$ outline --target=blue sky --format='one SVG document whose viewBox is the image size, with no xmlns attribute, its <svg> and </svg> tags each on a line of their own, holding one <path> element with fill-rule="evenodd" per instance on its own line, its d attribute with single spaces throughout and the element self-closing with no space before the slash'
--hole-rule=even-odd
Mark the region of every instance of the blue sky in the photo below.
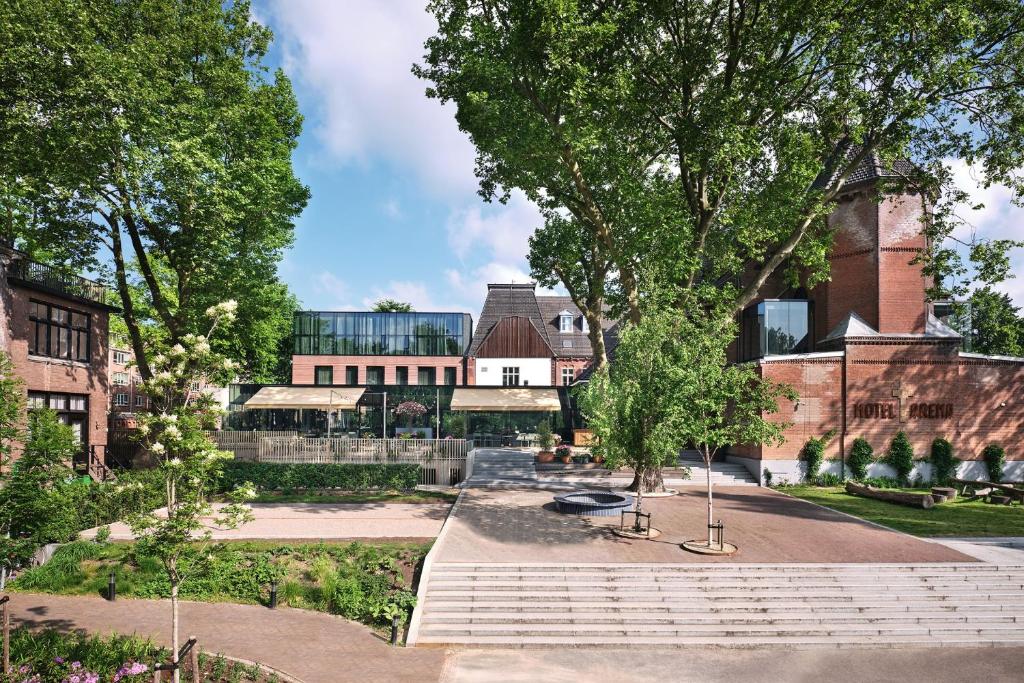
<svg viewBox="0 0 1024 683">
<path fill-rule="evenodd" d="M 312 199 L 297 223 L 296 242 L 281 264 L 281 274 L 307 309 L 362 310 L 384 295 L 410 302 L 418 310 L 458 310 L 478 314 L 489 282 L 528 281 L 527 239 L 540 222 L 535 207 L 518 195 L 507 206 L 486 204 L 478 195 L 473 169 L 474 148 L 455 123 L 452 109 L 424 96 L 425 83 L 412 76 L 410 66 L 422 57 L 424 40 L 436 29 L 433 18 L 424 11 L 425 0 L 255 0 L 255 17 L 275 32 L 271 64 L 282 66 L 292 80 L 306 124 L 294 160 L 297 174 L 311 188 Z M 956 166 L 961 185 L 987 206 L 981 211 L 962 210 L 969 223 L 958 236 L 1021 236 L 1024 213 L 1002 188 L 980 189 L 968 168 Z M 1002 287 L 1024 306 L 1024 253 L 1013 258 L 1019 277 Z"/>
</svg>

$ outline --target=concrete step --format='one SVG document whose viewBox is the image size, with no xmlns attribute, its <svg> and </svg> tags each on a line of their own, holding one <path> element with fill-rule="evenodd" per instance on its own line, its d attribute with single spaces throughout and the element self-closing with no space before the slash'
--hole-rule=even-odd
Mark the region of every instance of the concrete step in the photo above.
<svg viewBox="0 0 1024 683">
<path fill-rule="evenodd" d="M 562 602 L 540 602 L 469 600 L 431 600 L 432 609 L 444 613 L 462 613 L 468 616 L 485 615 L 493 612 L 504 613 L 527 613 L 544 614 L 549 613 L 572 616 L 578 613 L 627 614 L 665 614 L 669 615 L 712 614 L 730 615 L 737 614 L 757 614 L 761 615 L 786 614 L 798 612 L 810 614 L 870 614 L 879 612 L 894 613 L 914 611 L 924 613 L 1005 613 L 1024 614 L 1024 601 L 991 603 L 974 600 L 952 601 L 931 601 L 898 603 L 865 599 L 861 601 L 818 603 L 798 601 L 721 603 L 708 601 L 689 603 L 645 602 L 635 601 L 624 602 L 574 601 L 570 604 Z"/>
<path fill-rule="evenodd" d="M 1024 623 L 1024 611 L 1008 612 L 977 611 L 973 612 L 895 611 L 880 609 L 876 611 L 857 611 L 844 613 L 793 611 L 783 613 L 694 614 L 650 613 L 637 612 L 613 613 L 600 611 L 542 612 L 527 611 L 475 612 L 468 614 L 464 612 L 433 611 L 424 618 L 424 623 L 458 623 L 474 625 L 479 624 L 507 623 L 520 625 L 526 623 L 603 624 L 639 623 L 688 625 L 711 624 L 869 623 L 894 624 L 945 623 Z"/>
<path fill-rule="evenodd" d="M 552 624 L 546 623 L 516 624 L 512 623 L 492 624 L 422 624 L 423 634 L 456 636 L 473 635 L 493 635 L 522 636 L 545 635 L 558 636 L 591 635 L 597 633 L 623 636 L 632 634 L 639 637 L 648 635 L 677 636 L 702 635 L 719 637 L 742 636 L 768 636 L 791 635 L 804 636 L 837 635 L 869 635 L 918 636 L 939 634 L 1008 635 L 1024 638 L 1024 629 L 1013 623 L 995 623 L 975 624 L 961 623 L 921 624 L 854 624 L 830 622 L 826 624 L 719 624 L 627 623 Z"/>
<path fill-rule="evenodd" d="M 614 636 L 606 633 L 599 636 L 577 635 L 570 637 L 556 637 L 547 634 L 536 637 L 480 635 L 460 637 L 457 645 L 465 647 L 538 648 L 593 647 L 664 648 L 699 648 L 703 649 L 752 648 L 819 649 L 879 649 L 953 647 L 1018 647 L 1024 644 L 1024 636 L 1001 635 L 997 637 L 961 635 L 932 635 L 895 638 L 891 635 L 879 636 L 846 636 L 839 642 L 834 636 L 735 636 L 725 639 L 714 636 L 668 636 L 636 635 Z M 453 644 L 449 636 L 435 636 L 423 634 L 416 644 L 426 646 L 442 646 Z"/>
</svg>

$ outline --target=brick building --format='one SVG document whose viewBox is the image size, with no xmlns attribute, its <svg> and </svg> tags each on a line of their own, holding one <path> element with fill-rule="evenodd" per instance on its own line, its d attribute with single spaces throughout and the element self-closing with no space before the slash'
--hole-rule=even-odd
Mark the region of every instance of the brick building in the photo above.
<svg viewBox="0 0 1024 683">
<path fill-rule="evenodd" d="M 989 443 L 998 442 L 1008 450 L 1007 479 L 1024 479 L 1024 400 L 1024 359 L 986 356 L 965 352 L 960 334 L 939 317 L 925 295 L 929 282 L 914 259 L 925 243 L 920 223 L 926 209 L 920 197 L 913 194 L 879 196 L 879 182 L 889 177 L 906 175 L 907 168 L 886 169 L 875 159 L 857 171 L 828 222 L 836 230 L 830 280 L 810 290 L 789 288 L 776 278 L 763 289 L 764 297 L 743 312 L 735 359 L 755 362 L 761 376 L 791 385 L 800 396 L 795 403 L 784 401 L 773 420 L 789 423 L 781 447 L 734 447 L 728 457 L 762 478 L 767 468 L 776 480 L 796 481 L 802 474 L 799 452 L 806 440 L 834 430 L 836 435 L 828 445 L 828 471 L 839 472 L 855 438 L 864 437 L 879 455 L 886 451 L 893 437 L 902 430 L 909 436 L 918 458 L 926 456 L 935 437 L 948 438 L 963 463 L 960 476 L 983 479 L 986 473 L 980 452 Z M 870 475 L 892 475 L 887 466 L 875 463 Z"/>
<path fill-rule="evenodd" d="M 104 460 L 107 441 L 107 413 L 109 401 L 108 346 L 108 324 L 110 312 L 118 310 L 107 303 L 111 299 L 108 290 L 100 284 L 29 260 L 24 254 L 0 245 L 0 345 L 10 356 L 16 373 L 25 383 L 28 407 L 48 407 L 56 411 L 63 422 L 70 425 L 81 439 L 83 450 L 75 464 L 95 474 Z"/>
<path fill-rule="evenodd" d="M 467 355 L 468 384 L 480 386 L 570 386 L 593 361 L 593 356 L 586 319 L 570 297 L 537 295 L 535 284 L 490 284 L 478 325 Z M 606 328 L 610 328 L 615 321 L 605 321 Z"/>
</svg>

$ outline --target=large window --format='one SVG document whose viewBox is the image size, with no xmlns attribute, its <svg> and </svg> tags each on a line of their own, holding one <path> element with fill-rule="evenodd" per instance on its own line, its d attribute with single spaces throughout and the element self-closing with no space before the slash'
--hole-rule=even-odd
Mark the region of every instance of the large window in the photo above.
<svg viewBox="0 0 1024 683">
<path fill-rule="evenodd" d="M 455 385 L 457 380 L 457 368 L 453 367 L 444 367 L 444 384 L 451 386 Z"/>
<path fill-rule="evenodd" d="M 128 385 L 129 381 L 127 372 L 113 372 L 113 382 L 115 385 L 124 386 Z"/>
<path fill-rule="evenodd" d="M 366 384 L 371 385 L 380 385 L 384 384 L 384 366 L 368 366 L 366 369 Z"/>
<path fill-rule="evenodd" d="M 29 317 L 30 321 L 30 331 L 29 350 L 30 354 L 85 362 L 89 362 L 89 351 L 90 319 L 88 314 L 41 302 L 30 301 Z"/>
<path fill-rule="evenodd" d="M 88 397 L 83 395 L 29 391 L 28 396 L 28 409 L 48 408 L 56 412 L 59 420 L 64 424 L 69 425 L 78 439 L 83 445 L 87 443 L 88 417 Z M 115 403 L 120 395 L 127 397 L 127 394 L 115 394 Z"/>
<path fill-rule="evenodd" d="M 395 368 L 396 374 L 396 379 L 395 383 L 398 385 L 409 385 L 409 370 L 408 366 L 398 366 Z"/>
<path fill-rule="evenodd" d="M 356 385 L 359 383 L 358 378 L 358 366 L 346 366 L 345 373 L 345 385 Z"/>
<path fill-rule="evenodd" d="M 122 351 L 114 351 L 114 363 L 118 365 L 125 365 L 128 361 L 128 357 L 126 353 Z"/>
<path fill-rule="evenodd" d="M 472 328 L 472 318 L 468 314 L 452 313 L 387 313 L 365 312 L 297 312 L 294 317 L 293 330 L 295 336 L 294 353 L 298 355 L 378 355 L 461 356 L 468 349 Z"/>
<path fill-rule="evenodd" d="M 810 352 L 813 348 L 812 332 L 813 327 L 811 302 L 802 300 L 766 300 L 748 307 L 743 313 L 740 343 L 740 360 L 750 360 L 767 356 Z"/>
<path fill-rule="evenodd" d="M 125 407 L 129 406 L 130 402 L 129 398 L 129 394 L 125 392 L 119 392 L 114 395 L 114 405 L 120 407 Z"/>
<path fill-rule="evenodd" d="M 315 366 L 315 385 L 333 385 L 333 366 Z"/>
<path fill-rule="evenodd" d="M 418 370 L 418 379 L 417 383 L 420 385 L 436 385 L 436 369 L 432 367 L 420 367 Z"/>
<path fill-rule="evenodd" d="M 571 385 L 575 377 L 575 369 L 572 367 L 563 367 L 561 370 L 561 383 L 563 386 L 567 386 Z"/>
<path fill-rule="evenodd" d="M 502 368 L 502 386 L 519 386 L 520 382 L 520 368 L 517 366 L 512 367 L 506 366 Z"/>
</svg>

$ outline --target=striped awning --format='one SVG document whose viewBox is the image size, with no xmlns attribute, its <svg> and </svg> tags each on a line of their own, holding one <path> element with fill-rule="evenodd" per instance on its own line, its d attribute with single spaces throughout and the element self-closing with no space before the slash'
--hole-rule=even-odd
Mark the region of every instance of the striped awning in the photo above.
<svg viewBox="0 0 1024 683">
<path fill-rule="evenodd" d="M 361 387 L 342 387 L 338 388 L 326 387 L 271 386 L 261 388 L 243 404 L 245 409 L 305 409 L 330 410 L 354 410 L 365 389 Z"/>
<path fill-rule="evenodd" d="M 540 387 L 496 387 L 492 388 L 474 387 L 458 387 L 454 391 L 450 409 L 458 411 L 545 411 L 552 412 L 561 410 L 557 389 Z"/>
</svg>

